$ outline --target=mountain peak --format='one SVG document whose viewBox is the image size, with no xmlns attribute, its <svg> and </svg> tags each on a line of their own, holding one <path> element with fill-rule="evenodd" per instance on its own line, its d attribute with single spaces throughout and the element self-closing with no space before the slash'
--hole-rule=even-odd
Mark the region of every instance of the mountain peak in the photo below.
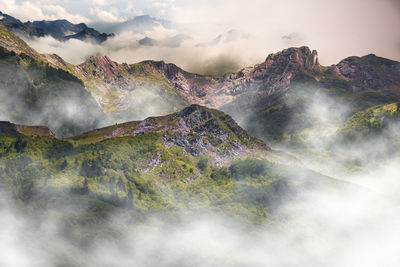
<svg viewBox="0 0 400 267">
<path fill-rule="evenodd" d="M 82 71 L 88 75 L 101 76 L 105 76 L 114 75 L 114 71 L 117 67 L 118 69 L 119 64 L 111 60 L 109 57 L 105 56 L 90 56 L 86 61 L 79 65 L 78 66 Z"/>
<path fill-rule="evenodd" d="M 302 70 L 318 70 L 319 72 L 320 67 L 318 59 L 318 54 L 316 50 L 311 51 L 309 47 L 305 46 L 300 47 L 293 47 L 289 48 L 277 53 L 269 54 L 265 62 L 270 65 L 274 64 L 276 62 L 281 63 L 285 63 L 297 69 Z"/>
</svg>

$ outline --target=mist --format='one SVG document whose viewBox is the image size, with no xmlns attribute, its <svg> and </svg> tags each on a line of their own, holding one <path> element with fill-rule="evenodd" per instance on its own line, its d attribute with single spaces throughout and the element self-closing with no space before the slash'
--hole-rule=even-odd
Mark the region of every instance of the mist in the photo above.
<svg viewBox="0 0 400 267">
<path fill-rule="evenodd" d="M 380 140 L 386 131 L 365 141 L 357 141 L 352 147 L 336 141 L 338 132 L 348 117 L 349 104 L 336 101 L 323 93 L 310 96 L 310 104 L 305 112 L 320 130 L 303 139 L 308 146 L 322 150 L 329 149 L 333 152 L 326 166 L 321 166 L 321 161 L 317 161 L 313 154 L 299 154 L 299 160 L 309 169 L 316 170 L 342 180 L 337 186 L 328 186 L 323 182 L 314 184 L 310 171 L 303 171 L 290 164 L 285 167 L 288 171 L 287 180 L 289 184 L 306 184 L 286 197 L 282 197 L 282 203 L 267 220 L 255 224 L 209 209 L 197 209 L 195 201 L 189 205 L 177 209 L 172 217 L 158 212 L 148 214 L 145 219 L 136 220 L 135 211 L 128 215 L 121 210 L 112 211 L 102 223 L 101 232 L 93 228 L 95 238 L 86 239 L 84 233 L 89 230 L 83 226 L 67 228 L 65 222 L 91 212 L 91 204 L 83 199 L 64 205 L 57 202 L 50 204 L 50 209 L 63 210 L 64 214 L 61 218 L 55 213 L 47 212 L 33 217 L 16 205 L 10 196 L 2 193 L 0 229 L 1 266 L 6 266 L 66 266 L 226 266 L 275 266 L 279 267 L 296 266 L 326 266 L 330 267 L 379 266 L 395 267 L 399 264 L 398 243 L 400 236 L 400 215 L 398 178 L 400 162 L 399 156 L 375 158 L 376 162 L 369 161 L 372 150 L 379 154 L 382 148 Z M 368 167 L 357 171 L 343 172 L 342 157 L 347 158 L 355 155 Z M 387 131 L 397 130 L 397 124 L 388 126 Z M 295 153 L 288 146 L 287 151 Z M 51 194 L 47 187 L 46 194 Z"/>
<path fill-rule="evenodd" d="M 83 62 L 91 56 L 95 56 L 106 55 L 114 61 L 121 63 L 125 63 L 132 64 L 147 60 L 166 61 L 164 62 L 173 63 L 187 71 L 200 74 L 216 76 L 221 76 L 226 73 L 235 72 L 246 66 L 251 65 L 253 61 L 258 63 L 264 60 L 266 51 L 256 56 L 256 52 L 248 58 L 242 54 L 240 47 L 250 44 L 250 39 L 243 40 L 238 43 L 225 43 L 221 44 L 217 47 L 198 47 L 196 40 L 187 40 L 183 41 L 177 46 L 154 45 L 150 46 L 146 45 L 140 45 L 139 40 L 143 39 L 146 35 L 131 33 L 124 33 L 108 40 L 101 45 L 78 40 L 70 40 L 63 42 L 56 40 L 51 37 L 45 37 L 25 40 L 31 47 L 41 53 L 53 53 L 58 55 L 68 62 L 77 65 Z M 175 37 L 174 33 L 163 33 L 159 39 Z"/>
<path fill-rule="evenodd" d="M 5 136 L 0 145 L 0 267 L 100 266 L 128 267 L 178 266 L 321 267 L 400 267 L 399 241 L 400 237 L 400 122 L 388 119 L 379 131 L 350 135 L 345 131 L 354 113 L 360 110 L 353 101 L 322 88 L 292 84 L 266 101 L 251 91 L 223 108 L 250 133 L 266 141 L 271 149 L 254 154 L 255 160 L 268 162 L 268 181 L 258 177 L 231 177 L 228 185 L 195 166 L 201 155 L 190 163 L 180 160 L 186 156 L 182 147 L 153 142 L 158 133 L 132 137 L 110 138 L 121 129 L 117 124 L 103 142 L 96 143 L 96 135 L 87 143 L 43 137 Z M 81 4 L 76 1 L 52 1 L 51 7 L 41 10 L 39 6 L 49 4 L 47 0 L 18 1 L 6 0 L 4 10 L 12 15 L 21 15 L 21 19 L 47 19 L 68 18 L 76 22 L 84 21 L 93 25 L 116 25 L 144 12 L 170 20 L 175 27 L 156 27 L 142 31 L 125 30 L 101 44 L 71 39 L 63 43 L 50 37 L 26 39 L 27 43 L 41 53 L 56 53 L 70 63 L 79 64 L 94 55 L 105 55 L 119 63 L 134 63 L 146 60 L 162 60 L 173 63 L 190 72 L 218 76 L 263 62 L 268 54 L 293 46 L 309 45 L 319 51 L 321 63 L 328 66 L 348 56 L 373 53 L 396 60 L 400 59 L 400 32 L 395 31 L 400 24 L 399 4 L 396 0 L 278 1 L 159 1 L 148 4 L 134 2 L 93 0 Z M 0 119 L 20 124 L 45 124 L 60 137 L 67 137 L 110 124 L 167 114 L 178 110 L 156 88 L 138 87 L 108 101 L 124 107 L 111 118 L 107 117 L 80 80 L 62 72 L 63 79 L 37 66 L 11 68 L 10 61 L 6 61 L 0 68 Z M 270 127 L 270 121 L 256 121 L 249 113 L 259 116 L 275 105 L 281 108 L 272 118 L 282 119 L 277 128 Z M 211 166 L 215 172 L 229 174 L 231 166 Z M 253 198 L 229 198 L 224 194 L 230 190 L 239 196 L 247 194 Z M 249 178 L 261 183 L 260 192 L 252 190 Z M 164 163 L 174 176 L 163 175 Z M 8 53 L 7 60 L 14 60 L 17 55 Z M 211 180 L 220 191 L 208 186 Z M 235 202 L 246 201 L 238 209 Z M 260 205 L 251 205 L 250 201 L 258 201 Z M 151 172 L 151 164 L 159 172 Z M 29 146 L 20 148 L 20 142 Z M 202 185 L 208 193 L 199 190 Z"/>
<path fill-rule="evenodd" d="M 89 243 L 79 241 L 81 233 L 86 229 L 75 228 L 65 232 L 64 220 L 48 213 L 34 219 L 3 199 L 1 207 L 2 216 L 0 220 L 0 238 L 1 255 L 0 262 L 2 266 L 106 266 L 244 266 L 333 266 L 381 266 L 396 267 L 400 261 L 397 249 L 400 236 L 398 200 L 373 192 L 362 187 L 351 186 L 346 189 L 336 190 L 321 187 L 308 189 L 299 193 L 295 198 L 286 202 L 275 216 L 275 220 L 259 225 L 251 226 L 233 218 L 209 211 L 200 211 L 183 210 L 177 215 L 177 219 L 171 220 L 156 214 L 150 215 L 143 223 L 133 224 L 118 212 L 110 215 L 111 219 L 106 221 L 106 228 L 111 234 L 98 237 Z M 71 206 L 66 213 L 85 212 L 85 205 Z M 362 179 L 374 181 L 375 185 L 381 185 L 378 177 L 362 175 Z M 397 178 L 398 171 L 387 169 L 387 174 L 393 179 Z M 297 179 L 295 174 L 291 179 Z"/>
</svg>

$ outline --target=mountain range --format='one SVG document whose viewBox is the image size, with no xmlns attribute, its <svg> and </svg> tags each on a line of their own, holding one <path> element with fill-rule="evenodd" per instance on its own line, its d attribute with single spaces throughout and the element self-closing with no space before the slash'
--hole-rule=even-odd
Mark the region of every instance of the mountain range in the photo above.
<svg viewBox="0 0 400 267">
<path fill-rule="evenodd" d="M 371 54 L 363 57 L 349 57 L 334 65 L 326 67 L 319 64 L 317 51 L 311 51 L 308 47 L 290 48 L 268 56 L 265 61 L 252 67 L 245 68 L 236 73 L 230 73 L 219 78 L 189 73 L 173 64 L 160 61 L 145 61 L 135 64 L 117 63 L 105 56 L 91 57 L 81 64 L 74 66 L 56 55 L 42 55 L 33 50 L 19 38 L 4 28 L 0 42 L 3 47 L 16 53 L 16 57 L 26 55 L 55 69 L 62 70 L 72 75 L 82 82 L 86 90 L 96 101 L 98 105 L 111 121 L 120 122 L 142 119 L 154 115 L 162 115 L 177 111 L 190 104 L 198 104 L 223 110 L 229 114 L 252 134 L 268 142 L 286 142 L 290 139 L 295 140 L 297 135 L 308 126 L 305 109 L 311 96 L 325 95 L 351 107 L 347 115 L 347 119 L 357 112 L 379 104 L 388 104 L 400 101 L 399 78 L 400 63 Z M 291 122 L 294 115 L 302 124 L 290 132 L 286 126 Z M 148 104 L 157 101 L 157 107 Z"/>
<path fill-rule="evenodd" d="M 85 40 L 97 43 L 101 43 L 114 36 L 114 34 L 101 33 L 83 23 L 78 24 L 74 24 L 64 19 L 63 20 L 45 21 L 47 20 L 29 22 L 31 21 L 25 22 L 24 23 L 17 19 L 0 11 L 0 25 L 4 26 L 12 32 L 25 38 L 40 37 L 50 36 L 58 40 L 63 41 L 71 39 Z"/>
<path fill-rule="evenodd" d="M 190 73 L 173 64 L 160 61 L 145 61 L 133 64 L 118 63 L 105 56 L 91 57 L 81 64 L 73 65 L 54 54 L 39 54 L 5 26 L 0 26 L 0 86 L 1 92 L 0 155 L 0 171 L 4 188 L 10 188 L 22 200 L 38 203 L 45 198 L 66 200 L 65 190 L 70 190 L 87 201 L 97 200 L 96 205 L 111 205 L 119 208 L 128 206 L 143 214 L 150 210 L 168 210 L 172 207 L 183 207 L 190 198 L 200 193 L 199 204 L 203 208 L 212 206 L 233 216 L 238 209 L 240 216 L 257 220 L 269 217 L 285 196 L 294 196 L 302 186 L 332 185 L 343 186 L 342 182 L 308 170 L 302 163 L 302 156 L 311 154 L 325 160 L 338 151 L 332 151 L 332 144 L 347 144 L 353 140 L 367 141 L 372 136 L 384 133 L 387 156 L 396 155 L 400 144 L 396 131 L 389 131 L 399 118 L 400 86 L 400 63 L 371 54 L 363 57 L 349 57 L 332 66 L 319 65 L 318 54 L 307 47 L 289 48 L 268 56 L 264 62 L 221 77 L 208 76 Z M 84 24 L 74 25 L 64 21 L 43 22 L 16 23 L 21 30 L 37 35 L 46 32 L 61 38 L 71 31 L 79 32 L 86 29 Z M 333 126 L 310 115 L 309 108 L 327 99 L 329 110 L 321 116 L 340 115 L 340 124 Z M 317 151 L 317 146 L 310 139 L 320 139 L 323 130 L 335 131 L 335 137 Z M 359 161 L 346 161 L 347 154 L 342 154 L 347 170 L 358 167 Z M 42 195 L 48 188 L 57 189 L 55 195 Z M 276 147 L 286 147 L 290 153 L 277 151 Z M 305 172 L 303 179 L 293 180 L 294 173 L 298 176 Z"/>
</svg>

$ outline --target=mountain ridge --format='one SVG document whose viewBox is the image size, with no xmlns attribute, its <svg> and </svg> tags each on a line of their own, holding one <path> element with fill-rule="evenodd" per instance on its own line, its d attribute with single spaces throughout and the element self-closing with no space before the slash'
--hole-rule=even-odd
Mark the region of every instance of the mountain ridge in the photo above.
<svg viewBox="0 0 400 267">
<path fill-rule="evenodd" d="M 71 39 L 77 39 L 83 41 L 91 41 L 99 44 L 114 36 L 114 34 L 101 33 L 94 29 L 89 27 L 84 23 L 74 24 L 65 19 L 62 19 L 50 21 L 45 20 L 39 21 L 28 21 L 24 23 L 17 19 L 0 11 L 0 16 L 4 17 L 0 21 L 0 25 L 4 26 L 14 33 L 22 36 L 26 38 L 51 36 L 57 40 L 64 41 Z"/>
<path fill-rule="evenodd" d="M 236 73 L 230 73 L 220 77 L 205 76 L 188 72 L 171 63 L 148 60 L 133 64 L 118 63 L 105 56 L 93 56 L 75 67 L 56 55 L 42 55 L 29 48 L 25 43 L 10 32 L 10 37 L 16 45 L 10 50 L 20 47 L 32 55 L 55 68 L 60 68 L 79 78 L 104 112 L 116 122 L 139 120 L 152 116 L 172 113 L 191 104 L 198 104 L 223 110 L 229 114 L 252 134 L 271 142 L 270 137 L 268 129 L 258 130 L 248 124 L 253 120 L 255 125 L 270 125 L 271 131 L 283 127 L 290 119 L 292 111 L 285 111 L 282 119 L 264 110 L 276 107 L 289 100 L 288 96 L 293 95 L 303 98 L 301 91 L 305 88 L 311 88 L 315 91 L 322 91 L 355 107 L 353 112 L 375 105 L 389 103 L 400 100 L 400 63 L 370 54 L 363 57 L 349 57 L 332 66 L 326 67 L 319 64 L 317 51 L 312 51 L 307 47 L 289 48 L 267 56 L 264 62 L 243 69 Z M 257 123 L 265 118 L 274 124 Z M 157 106 L 148 104 L 158 102 Z"/>
</svg>

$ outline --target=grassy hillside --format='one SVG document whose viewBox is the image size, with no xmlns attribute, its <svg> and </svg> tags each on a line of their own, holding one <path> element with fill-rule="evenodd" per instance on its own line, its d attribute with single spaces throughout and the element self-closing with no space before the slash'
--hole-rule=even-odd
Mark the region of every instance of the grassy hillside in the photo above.
<svg viewBox="0 0 400 267">
<path fill-rule="evenodd" d="M 157 125 L 156 128 L 140 128 L 141 122 L 136 122 L 104 128 L 65 140 L 56 139 L 42 128 L 22 126 L 0 122 L 0 187 L 13 195 L 29 213 L 45 214 L 54 211 L 54 206 L 68 212 L 58 215 L 66 218 L 67 227 L 99 225 L 105 222 L 111 213 L 118 212 L 139 221 L 156 212 L 172 218 L 184 210 L 199 211 L 206 210 L 233 217 L 250 224 L 275 220 L 274 211 L 287 200 L 295 197 L 297 191 L 303 186 L 318 186 L 322 184 L 335 187 L 341 185 L 336 181 L 297 167 L 283 165 L 276 160 L 279 154 L 269 150 L 258 140 L 250 136 L 223 113 L 197 106 L 193 106 L 173 115 L 149 119 Z M 88 235 L 98 235 L 97 228 L 88 230 Z M 109 136 L 112 132 L 122 128 L 115 136 Z M 82 204 L 78 208 L 74 207 L 76 200 Z M 173 131 L 178 138 L 170 138 Z M 73 205 L 74 211 L 68 211 Z M 187 126 L 182 128 L 183 121 Z"/>
<path fill-rule="evenodd" d="M 373 137 L 387 130 L 395 125 L 400 123 L 400 103 L 390 103 L 392 104 L 380 105 L 374 106 L 365 110 L 358 112 L 352 116 L 340 130 L 340 134 L 346 138 L 351 140 L 352 139 Z"/>
</svg>

